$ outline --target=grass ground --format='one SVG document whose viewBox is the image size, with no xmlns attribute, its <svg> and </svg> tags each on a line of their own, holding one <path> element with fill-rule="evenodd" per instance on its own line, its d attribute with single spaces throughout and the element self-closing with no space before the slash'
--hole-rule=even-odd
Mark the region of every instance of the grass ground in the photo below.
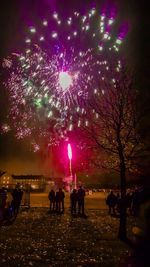
<svg viewBox="0 0 150 267">
<path fill-rule="evenodd" d="M 134 266 L 127 263 L 130 256 L 131 252 L 127 245 L 117 239 L 119 220 L 116 218 L 109 216 L 107 210 L 94 210 L 87 207 L 86 213 L 87 217 L 86 219 L 77 217 L 77 218 L 71 217 L 69 208 L 66 209 L 64 215 L 48 214 L 48 208 L 32 208 L 28 210 L 22 210 L 13 224 L 9 226 L 4 226 L 0 228 L 0 267 L 16 267 L 20 266 L 25 267 L 29 266 L 42 267 L 60 267 L 87 266 L 120 267 Z M 131 229 L 135 222 L 132 218 L 128 218 L 128 235 L 131 235 Z"/>
<path fill-rule="evenodd" d="M 102 192 L 96 192 L 91 195 L 86 195 L 85 200 L 85 209 L 107 209 L 106 203 L 105 198 L 106 200 L 106 194 Z M 49 207 L 48 193 L 42 193 L 36 194 L 38 193 L 32 193 L 30 196 L 30 203 L 31 207 Z M 70 195 L 69 193 L 65 193 L 65 207 L 68 208 L 69 208 L 70 204 Z"/>
</svg>

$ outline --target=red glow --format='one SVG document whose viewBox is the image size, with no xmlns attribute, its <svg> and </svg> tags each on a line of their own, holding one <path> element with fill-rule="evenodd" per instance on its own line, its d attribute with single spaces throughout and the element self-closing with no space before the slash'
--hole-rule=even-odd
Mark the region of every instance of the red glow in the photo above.
<svg viewBox="0 0 150 267">
<path fill-rule="evenodd" d="M 72 151 L 71 146 L 72 145 L 68 144 L 68 157 L 70 161 L 72 158 Z"/>
</svg>

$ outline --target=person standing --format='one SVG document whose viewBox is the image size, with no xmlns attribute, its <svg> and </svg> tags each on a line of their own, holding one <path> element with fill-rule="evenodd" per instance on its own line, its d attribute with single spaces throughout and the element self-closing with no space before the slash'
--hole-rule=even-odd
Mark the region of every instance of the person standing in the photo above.
<svg viewBox="0 0 150 267">
<path fill-rule="evenodd" d="M 84 210 L 84 205 L 85 191 L 82 187 L 81 185 L 78 190 L 77 196 L 78 200 L 78 215 L 80 215 L 84 216 L 85 215 Z"/>
<path fill-rule="evenodd" d="M 23 191 L 20 187 L 18 190 L 19 206 L 20 208 L 21 204 L 24 192 Z"/>
<path fill-rule="evenodd" d="M 72 215 L 76 215 L 76 208 L 78 197 L 77 190 L 75 189 L 74 188 L 70 195 L 71 205 L 71 213 Z"/>
<path fill-rule="evenodd" d="M 12 201 L 12 206 L 14 210 L 14 213 L 17 214 L 19 210 L 20 201 L 20 197 L 18 189 L 18 186 L 16 186 L 12 193 L 13 200 Z"/>
<path fill-rule="evenodd" d="M 117 203 L 117 199 L 114 193 L 113 192 L 112 190 L 108 196 L 107 195 L 106 204 L 108 205 L 109 209 L 109 214 L 112 214 L 112 211 L 114 215 L 115 213 L 115 207 Z"/>
<path fill-rule="evenodd" d="M 3 186 L 0 190 L 0 219 L 3 219 L 6 205 L 7 196 L 7 192 L 5 188 Z"/>
<path fill-rule="evenodd" d="M 58 205 L 58 212 L 60 213 L 64 213 L 64 201 L 65 195 L 63 191 L 62 192 L 62 188 L 59 188 L 58 196 L 59 200 Z"/>
<path fill-rule="evenodd" d="M 50 202 L 50 212 L 53 211 L 54 213 L 55 207 L 55 192 L 52 188 L 51 191 L 49 193 L 48 198 Z"/>
</svg>

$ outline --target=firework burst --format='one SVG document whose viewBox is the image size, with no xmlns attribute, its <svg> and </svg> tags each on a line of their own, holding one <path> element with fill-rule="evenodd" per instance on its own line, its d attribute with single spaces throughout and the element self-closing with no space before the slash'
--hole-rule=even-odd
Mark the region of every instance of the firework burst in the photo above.
<svg viewBox="0 0 150 267">
<path fill-rule="evenodd" d="M 120 31 L 116 39 L 113 34 L 113 24 L 115 24 L 115 17 L 111 9 L 108 15 L 103 11 L 100 15 L 94 7 L 83 15 L 76 11 L 70 16 L 65 18 L 55 12 L 47 19 L 41 20 L 37 26 L 29 27 L 27 37 L 25 38 L 26 48 L 25 52 L 20 54 L 13 53 L 12 55 L 3 61 L 3 67 L 8 69 L 9 77 L 5 84 L 9 91 L 10 103 L 10 112 L 9 116 L 13 126 L 5 124 L 4 129 L 14 127 L 17 138 L 24 138 L 26 135 L 32 137 L 32 145 L 37 149 L 40 138 L 47 138 L 49 144 L 56 143 L 59 139 L 67 136 L 67 131 L 73 128 L 71 111 L 84 113 L 86 111 L 82 107 L 82 102 L 87 100 L 91 93 L 97 94 L 98 82 L 102 85 L 109 76 L 110 60 L 115 54 L 118 54 L 119 49 L 124 37 L 124 32 Z M 115 64 L 116 71 L 119 71 L 121 61 L 117 60 Z M 80 127 L 80 120 L 77 125 Z"/>
</svg>

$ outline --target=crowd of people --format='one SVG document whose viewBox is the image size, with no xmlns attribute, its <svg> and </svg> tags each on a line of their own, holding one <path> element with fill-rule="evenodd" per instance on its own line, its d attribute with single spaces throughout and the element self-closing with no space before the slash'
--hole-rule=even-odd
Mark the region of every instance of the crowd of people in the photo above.
<svg viewBox="0 0 150 267">
<path fill-rule="evenodd" d="M 55 192 L 52 188 L 51 191 L 49 193 L 48 198 L 50 202 L 50 212 L 64 213 L 64 204 L 65 194 L 63 190 L 61 189 L 63 188 L 59 188 L 59 192 L 58 190 L 55 194 Z"/>
<path fill-rule="evenodd" d="M 125 200 L 125 204 L 127 211 L 128 214 L 131 215 L 135 216 L 135 217 L 139 215 L 141 200 L 141 194 L 139 190 L 137 189 L 136 189 L 132 192 L 127 192 Z M 106 199 L 106 204 L 108 205 L 109 213 L 110 214 L 115 214 L 113 215 L 120 213 L 121 205 L 122 205 L 121 201 L 121 196 L 119 192 L 116 195 L 112 190 L 108 195 Z"/>
<path fill-rule="evenodd" d="M 71 212 L 72 215 L 76 216 L 77 214 L 80 216 L 85 216 L 84 207 L 85 190 L 84 190 L 81 185 L 78 190 L 74 188 L 70 194 Z M 65 194 L 61 188 L 59 188 L 59 191 L 55 192 L 52 188 L 51 191 L 50 191 L 48 196 L 50 203 L 50 212 L 63 213 L 64 213 L 64 202 Z"/>
<path fill-rule="evenodd" d="M 23 192 L 19 186 L 16 186 L 11 192 L 11 201 L 8 201 L 7 192 L 6 188 L 2 187 L 0 190 L 0 220 L 2 220 L 17 214 L 19 210 L 21 203 L 23 195 Z M 84 203 L 85 195 L 85 191 L 81 185 L 78 189 L 73 189 L 70 193 L 70 209 L 71 215 L 76 216 L 76 215 L 85 217 Z M 55 192 L 52 188 L 48 194 L 48 198 L 50 202 L 50 210 L 49 208 L 50 213 L 57 213 L 59 214 L 64 213 L 64 208 L 65 210 L 64 204 L 65 194 L 61 187 L 59 190 Z M 141 199 L 141 195 L 138 189 L 135 189 L 137 190 L 127 192 L 125 202 L 126 207 L 128 215 L 138 216 L 139 214 Z M 122 203 L 120 192 L 116 193 L 116 194 L 112 191 L 107 195 L 106 199 L 106 203 L 108 206 L 108 211 L 111 216 L 111 214 L 115 215 L 120 213 L 120 211 Z"/>
<path fill-rule="evenodd" d="M 19 209 L 23 195 L 23 191 L 17 186 L 12 190 L 11 195 L 12 198 L 11 201 L 8 201 L 8 196 L 7 191 L 5 187 L 2 187 L 0 190 L 0 219 L 1 221 L 9 219 L 14 216 L 16 216 L 19 210 Z"/>
</svg>

